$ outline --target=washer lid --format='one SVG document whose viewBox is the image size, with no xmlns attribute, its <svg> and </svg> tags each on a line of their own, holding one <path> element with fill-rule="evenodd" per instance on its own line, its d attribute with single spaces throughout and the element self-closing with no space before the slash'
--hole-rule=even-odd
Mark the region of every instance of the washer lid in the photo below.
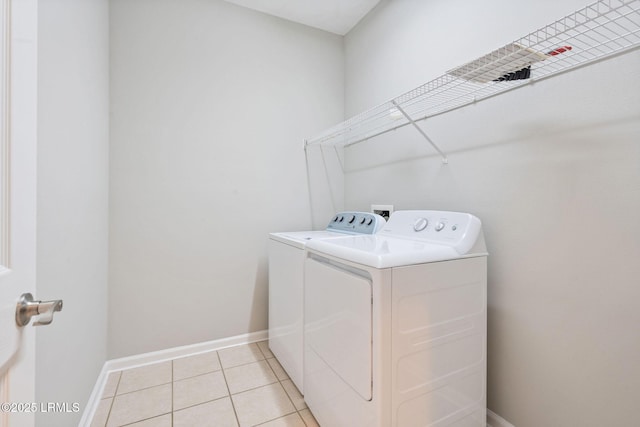
<svg viewBox="0 0 640 427">
<path fill-rule="evenodd" d="M 304 248 L 309 241 L 316 239 L 326 239 L 331 238 L 344 237 L 346 234 L 338 232 L 323 230 L 319 230 L 315 231 L 308 231 L 286 232 L 270 233 L 270 239 L 274 240 L 300 248 Z"/>
<path fill-rule="evenodd" d="M 307 245 L 307 250 L 323 253 L 354 262 L 377 268 L 385 268 L 440 261 L 468 257 L 486 255 L 480 220 L 471 214 L 441 211 L 395 211 L 379 234 L 371 235 L 347 236 L 334 239 L 310 241 Z"/>
<path fill-rule="evenodd" d="M 451 246 L 434 244 L 400 238 L 384 237 L 377 235 L 371 236 L 351 236 L 325 240 L 316 240 L 308 243 L 307 247 L 310 251 L 322 253 L 357 263 L 377 268 L 386 268 L 454 259 L 462 257 Z"/>
</svg>

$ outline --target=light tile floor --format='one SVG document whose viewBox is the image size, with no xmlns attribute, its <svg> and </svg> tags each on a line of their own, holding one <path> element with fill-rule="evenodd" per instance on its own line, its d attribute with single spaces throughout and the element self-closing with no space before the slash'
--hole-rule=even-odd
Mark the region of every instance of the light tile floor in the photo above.
<svg viewBox="0 0 640 427">
<path fill-rule="evenodd" d="M 92 421 L 91 427 L 117 427 L 121 426 L 138 427 L 248 427 L 253 426 L 276 427 L 319 427 L 297 389 L 268 348 L 267 341 L 233 347 L 117 372 L 113 372 L 109 375 L 101 401 Z"/>
</svg>

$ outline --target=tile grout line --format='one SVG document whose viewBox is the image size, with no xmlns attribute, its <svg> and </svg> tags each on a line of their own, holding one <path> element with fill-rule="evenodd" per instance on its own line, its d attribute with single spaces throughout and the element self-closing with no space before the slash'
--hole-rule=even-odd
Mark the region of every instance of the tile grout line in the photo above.
<svg viewBox="0 0 640 427">
<path fill-rule="evenodd" d="M 306 410 L 307 411 L 313 416 L 313 414 L 304 400 L 304 395 L 298 390 L 302 397 L 306 407 L 301 409 L 298 409 L 295 405 L 295 404 L 289 395 L 289 394 L 286 389 L 282 383 L 284 381 L 291 381 L 292 385 L 297 389 L 297 388 L 291 379 L 292 378 L 288 378 L 281 380 L 278 377 L 278 380 L 282 386 L 285 390 L 285 392 L 289 398 L 293 405 L 296 411 L 295 413 L 297 413 L 302 420 L 303 424 L 307 427 L 309 426 L 302 415 L 301 412 Z M 274 355 L 274 358 L 277 362 L 277 357 L 276 359 Z M 320 426 L 316 422 L 316 425 Z"/>
<path fill-rule="evenodd" d="M 282 383 L 284 381 L 290 380 L 291 381 L 293 386 L 295 387 L 295 385 L 292 380 L 288 377 L 286 379 L 282 380 L 280 379 L 271 365 L 267 362 L 267 364 L 275 375 L 278 382 L 284 390 L 286 394 L 293 406 L 295 410 L 296 411 L 292 413 L 297 413 L 300 418 L 305 426 L 308 426 L 304 418 L 300 413 L 301 412 L 295 405 L 291 397 Z M 265 360 L 268 360 L 267 355 L 265 355 L 260 346 L 259 344 L 258 347 L 265 357 Z M 274 357 L 270 358 L 276 360 L 279 364 L 279 362 L 273 353 L 269 350 L 273 356 Z M 307 407 L 302 410 L 308 409 L 308 406 L 305 401 L 305 404 Z M 268 340 L 264 340 L 266 341 L 259 341 L 262 342 L 267 342 L 268 344 Z M 283 416 L 287 416 L 292 414 L 287 414 Z M 285 370 L 282 367 L 283 371 Z M 304 397 L 303 395 L 303 399 L 304 401 Z M 299 389 L 298 392 L 300 392 Z"/>
<path fill-rule="evenodd" d="M 305 419 L 300 412 L 302 411 L 299 411 L 297 412 L 302 420 L 304 425 L 307 427 L 309 426 L 305 420 Z M 306 408 L 302 410 L 309 410 L 309 412 L 313 417 L 313 415 L 309 409 L 307 408 Z M 317 422 L 316 423 L 317 425 Z"/>
<path fill-rule="evenodd" d="M 259 424 L 256 424 L 250 427 L 257 427 L 262 426 L 268 423 L 270 423 L 277 420 L 282 419 L 293 414 L 297 414 L 297 411 L 293 411 L 295 412 L 288 413 L 273 419 L 271 419 Z M 304 420 L 302 420 L 303 422 L 304 425 Z"/>
<path fill-rule="evenodd" d="M 129 423 L 120 425 L 115 427 L 127 427 L 135 424 L 162 417 L 165 415 L 169 415 L 170 413 L 168 412 L 166 413 L 165 413 L 146 418 L 139 420 L 133 421 Z"/>
<path fill-rule="evenodd" d="M 263 358 L 262 359 L 254 360 L 245 363 L 241 363 L 237 365 L 230 366 L 223 369 L 230 369 L 242 366 L 245 366 L 249 364 L 259 362 L 263 360 L 267 361 L 266 360 L 275 358 L 275 356 L 271 358 L 269 358 L 265 357 L 264 354 L 257 344 L 256 347 L 258 347 L 258 349 Z M 256 343 L 251 343 L 245 345 L 249 346 Z M 220 358 L 221 370 L 222 368 L 222 363 Z"/>
<path fill-rule="evenodd" d="M 291 397 L 282 383 L 284 382 L 282 381 L 291 381 L 292 384 L 297 391 L 297 388 L 289 376 L 286 379 L 282 380 L 278 377 L 273 368 L 269 363 L 267 363 L 276 377 L 277 381 L 279 382 L 293 406 L 295 410 L 296 411 L 292 413 L 296 413 L 301 418 L 304 425 L 307 426 L 306 422 L 300 413 L 301 411 L 296 406 Z M 308 410 L 308 404 L 307 406 L 305 401 L 305 404 L 307 407 L 302 409 L 303 410 Z M 298 389 L 298 391 L 301 395 L 303 397 L 303 401 L 304 401 L 304 397 L 300 391 Z M 277 359 L 274 354 L 272 359 L 278 360 Z M 261 347 L 258 344 L 258 348 L 262 351 Z M 287 414 L 283 416 L 287 416 L 292 414 Z M 282 367 L 283 371 L 285 370 Z M 261 341 L 259 342 L 263 342 L 265 341 Z M 264 356 L 264 351 L 263 354 Z M 265 357 L 266 359 L 266 354 Z"/>
<path fill-rule="evenodd" d="M 236 419 L 237 425 L 240 426 L 240 422 L 231 393 L 229 387 L 222 362 L 218 351 L 216 351 L 216 355 L 221 368 L 221 371 L 225 382 L 225 386 L 227 390 L 228 394 L 228 397 L 231 403 L 234 413 L 234 415 Z"/>
<path fill-rule="evenodd" d="M 278 379 L 278 380 L 280 384 L 283 388 L 286 394 L 293 406 L 296 414 L 301 418 L 304 425 L 307 426 L 307 424 L 304 419 L 300 413 L 300 412 L 293 401 L 287 390 L 282 383 L 282 381 L 285 381 L 290 380 L 290 378 L 286 378 L 288 379 L 282 380 Z M 292 380 L 291 381 L 292 383 L 295 388 L 295 385 Z M 303 409 L 307 409 L 309 408 L 305 408 Z M 304 401 L 304 396 L 303 399 Z M 305 404 L 306 406 L 306 401 Z M 289 415 L 291 414 L 286 414 Z"/>
<path fill-rule="evenodd" d="M 114 427 L 124 427 L 131 426 L 131 425 L 146 421 L 162 417 L 162 416 L 171 414 L 172 417 L 172 412 L 166 412 L 159 414 L 155 415 L 145 418 L 142 419 L 129 422 Z"/>
<path fill-rule="evenodd" d="M 222 368 L 219 369 L 205 372 L 194 375 L 189 376 L 175 380 L 172 381 L 174 382 L 179 382 L 195 378 L 211 374 L 222 370 Z"/>
<path fill-rule="evenodd" d="M 147 390 L 158 387 L 164 386 L 170 384 L 172 384 L 172 382 L 164 382 L 166 383 L 162 383 L 134 390 L 119 394 L 117 396 L 124 396 L 141 391 Z"/>
<path fill-rule="evenodd" d="M 120 373 L 120 374 L 110 409 L 108 418 L 111 416 L 111 412 L 115 401 L 115 397 L 126 396 L 138 392 L 168 385 L 172 386 L 171 387 L 171 408 L 170 412 L 166 412 L 138 420 L 132 421 L 115 427 L 124 427 L 141 422 L 160 417 L 169 414 L 173 417 L 173 380 L 173 360 L 168 360 L 170 361 L 158 362 L 158 364 L 164 363 L 171 362 L 171 378 L 170 382 L 155 385 L 134 390 L 121 394 L 117 394 L 117 391 L 121 383 L 124 371 L 130 370 L 128 369 L 118 371 L 114 371 Z M 105 423 L 105 427 L 108 422 L 107 418 L 107 423 Z M 138 369 L 136 368 L 130 368 L 133 369 Z"/>
<path fill-rule="evenodd" d="M 258 343 L 263 341 L 259 341 L 255 343 L 260 353 L 263 357 L 263 359 L 251 362 L 237 366 L 244 366 L 253 363 L 265 362 L 266 365 L 274 376 L 276 380 L 275 382 L 264 385 L 259 386 L 240 392 L 234 394 L 236 395 L 241 394 L 246 392 L 270 385 L 275 384 L 279 384 L 282 388 L 293 407 L 294 411 L 269 420 L 267 420 L 262 423 L 251 426 L 256 427 L 290 415 L 298 412 L 291 398 L 282 384 L 280 380 L 271 366 L 267 361 L 269 359 Z M 275 355 L 271 358 L 275 359 Z M 231 368 L 237 367 L 236 365 Z M 225 377 L 225 383 L 226 381 L 226 375 Z M 223 370 L 224 373 L 224 367 Z M 234 408 L 235 411 L 235 405 Z M 238 421 L 239 424 L 239 418 Z"/>
<path fill-rule="evenodd" d="M 119 374 L 115 389 L 114 390 L 114 394 L 112 398 L 111 403 L 109 406 L 109 410 L 107 414 L 107 418 L 105 419 L 104 426 L 105 427 L 107 426 L 112 409 L 115 402 L 115 399 L 117 395 L 117 391 L 119 387 L 122 377 L 122 371 L 118 371 L 118 375 Z M 94 413 L 94 417 L 95 419 L 95 415 Z M 108 377 L 107 380 L 108 382 Z M 104 389 L 103 392 L 104 394 Z"/>
<path fill-rule="evenodd" d="M 188 409 L 194 408 L 194 407 L 206 404 L 213 402 L 217 402 L 218 401 L 226 398 L 230 398 L 230 395 L 226 395 L 228 396 L 223 396 L 218 398 L 204 401 L 199 403 L 195 403 L 190 405 L 183 408 L 178 409 L 175 411 L 171 411 L 173 412 L 177 412 L 182 411 Z M 164 415 L 166 414 L 162 414 L 160 415 Z"/>
<path fill-rule="evenodd" d="M 260 385 L 252 387 L 248 389 L 244 390 L 231 394 L 230 395 L 230 396 L 234 396 L 246 393 L 247 392 L 253 391 L 263 387 L 276 384 L 279 382 L 276 377 L 276 381 L 265 384 Z"/>
<path fill-rule="evenodd" d="M 295 413 L 298 414 L 302 420 L 306 427 L 306 423 L 304 420 L 301 415 L 299 415 L 299 412 L 287 390 L 282 383 L 283 380 L 280 380 L 280 379 L 271 365 L 267 362 L 266 364 L 274 375 L 276 379 L 278 384 L 281 386 L 294 409 L 294 412 L 289 413 L 275 419 L 266 421 L 265 422 L 260 424 L 261 425 L 265 424 L 272 421 L 288 416 Z M 266 362 L 267 358 L 259 344 L 257 346 L 265 358 Z M 277 360 L 274 355 L 273 359 Z M 291 378 L 287 378 L 285 381 L 290 379 Z M 269 350 L 272 354 L 274 354 L 270 350 Z M 264 341 L 259 341 L 262 342 L 266 342 Z"/>
</svg>

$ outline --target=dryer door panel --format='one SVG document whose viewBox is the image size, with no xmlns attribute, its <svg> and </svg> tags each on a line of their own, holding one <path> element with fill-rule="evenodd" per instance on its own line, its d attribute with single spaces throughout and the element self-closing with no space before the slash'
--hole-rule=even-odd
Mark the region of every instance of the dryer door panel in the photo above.
<svg viewBox="0 0 640 427">
<path fill-rule="evenodd" d="M 335 265 L 308 258 L 305 267 L 305 345 L 320 360 L 363 399 L 371 401 L 372 391 L 372 295 L 371 279 Z"/>
</svg>

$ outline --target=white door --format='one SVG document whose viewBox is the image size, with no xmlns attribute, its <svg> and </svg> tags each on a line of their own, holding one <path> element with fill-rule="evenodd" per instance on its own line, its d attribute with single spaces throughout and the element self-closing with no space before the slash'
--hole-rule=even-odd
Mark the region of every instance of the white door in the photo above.
<svg viewBox="0 0 640 427">
<path fill-rule="evenodd" d="M 22 427 L 33 426 L 35 407 L 24 405 L 35 401 L 35 332 L 31 325 L 19 328 L 15 321 L 16 304 L 21 294 L 29 292 L 35 295 L 36 213 L 37 75 L 37 0 L 0 0 L 1 38 L 0 82 L 1 92 L 0 113 L 1 118 L 0 143 L 0 406 L 0 427 Z"/>
</svg>

